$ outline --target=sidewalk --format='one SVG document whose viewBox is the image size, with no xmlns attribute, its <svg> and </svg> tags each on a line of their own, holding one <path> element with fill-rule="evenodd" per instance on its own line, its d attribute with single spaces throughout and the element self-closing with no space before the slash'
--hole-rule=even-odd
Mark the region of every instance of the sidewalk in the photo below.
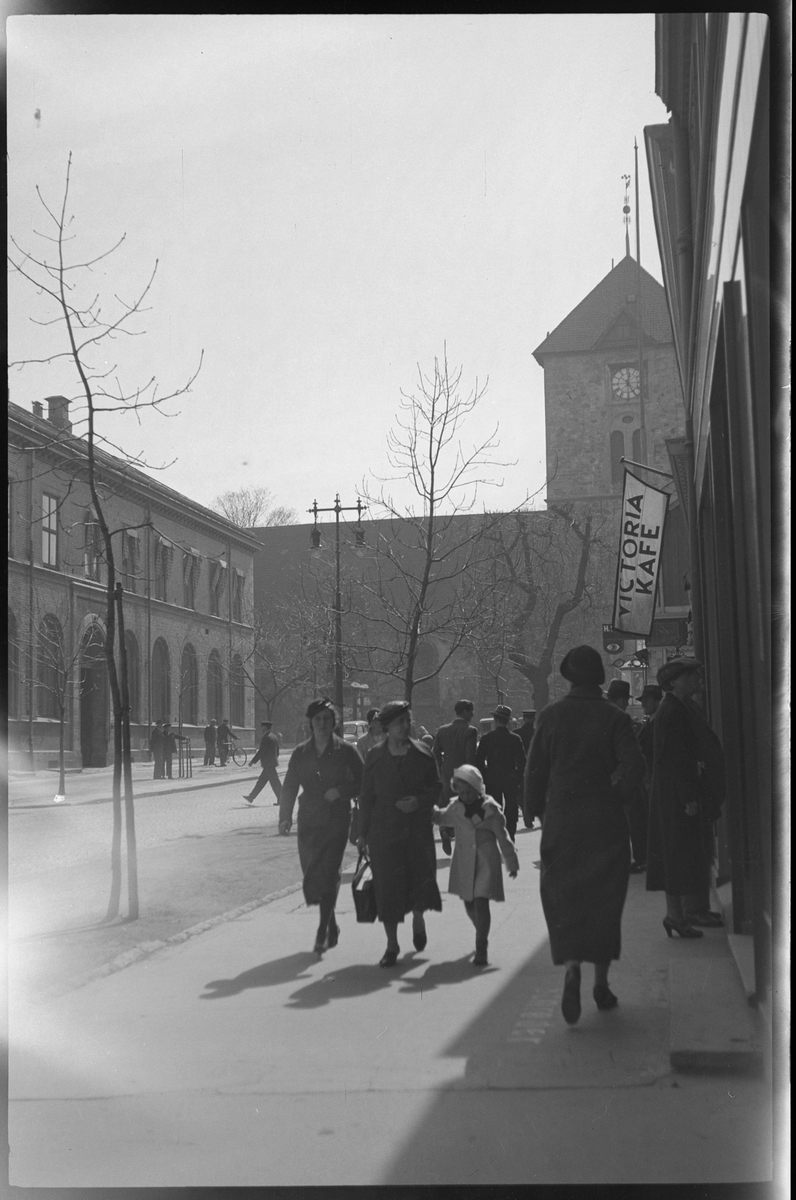
<svg viewBox="0 0 796 1200">
<path fill-rule="evenodd" d="M 471 967 L 473 933 L 460 901 L 443 894 L 444 912 L 427 917 L 429 943 L 422 955 L 411 949 L 411 923 L 401 928 L 402 953 L 397 970 L 379 970 L 384 931 L 355 923 L 348 874 L 340 893 L 341 943 L 319 961 L 311 952 L 317 915 L 294 892 L 178 943 L 45 1005 L 11 1013 L 10 1103 L 11 1183 L 18 1186 L 62 1187 L 731 1182 L 764 1180 L 770 1169 L 770 1086 L 748 1070 L 761 1062 L 754 1021 L 722 930 L 709 930 L 701 941 L 667 940 L 661 925 L 661 896 L 645 892 L 643 877 L 632 877 L 625 914 L 623 956 L 610 975 L 621 1006 L 610 1013 L 597 1013 L 591 998 L 591 969 L 584 967 L 583 1015 L 577 1027 L 566 1027 L 559 1010 L 563 971 L 552 966 L 538 892 L 538 833 L 519 833 L 520 878 L 506 881 L 507 902 L 494 905 L 489 969 Z M 675 1064 L 703 1074 L 673 1074 Z"/>
</svg>

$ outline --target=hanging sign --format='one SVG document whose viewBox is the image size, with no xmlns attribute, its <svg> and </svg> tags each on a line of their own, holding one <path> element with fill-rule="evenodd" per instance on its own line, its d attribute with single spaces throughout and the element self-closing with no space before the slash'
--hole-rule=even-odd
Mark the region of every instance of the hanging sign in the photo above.
<svg viewBox="0 0 796 1200">
<path fill-rule="evenodd" d="M 651 634 L 655 609 L 656 592 L 665 521 L 669 498 L 669 494 L 646 484 L 626 470 L 625 474 L 620 527 L 618 562 L 612 628 L 622 633 L 645 637 Z"/>
</svg>

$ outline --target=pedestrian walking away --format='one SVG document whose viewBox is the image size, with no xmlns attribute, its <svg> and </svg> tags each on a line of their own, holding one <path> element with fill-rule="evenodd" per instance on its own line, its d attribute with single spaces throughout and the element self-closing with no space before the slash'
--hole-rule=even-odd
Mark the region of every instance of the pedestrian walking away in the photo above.
<svg viewBox="0 0 796 1200">
<path fill-rule="evenodd" d="M 151 729 L 149 740 L 149 748 L 153 758 L 154 766 L 153 779 L 160 779 L 164 777 L 164 744 L 163 721 L 159 719 Z"/>
<path fill-rule="evenodd" d="M 462 699 L 454 704 L 455 721 L 440 726 L 433 741 L 432 750 L 443 786 L 443 797 L 446 803 L 453 797 L 451 782 L 454 770 L 459 766 L 467 764 L 475 766 L 478 734 L 475 727 L 470 723 L 474 712 L 474 705 L 470 700 Z M 451 838 L 453 834 L 453 828 L 440 828 L 442 848 L 446 854 L 451 854 Z"/>
<path fill-rule="evenodd" d="M 261 727 L 263 731 L 258 750 L 251 760 L 252 766 L 259 762 L 261 766 L 261 773 L 252 791 L 243 797 L 251 804 L 257 796 L 269 782 L 276 798 L 274 802 L 277 806 L 281 802 L 282 792 L 282 785 L 277 772 L 277 766 L 280 748 L 278 739 L 272 734 L 272 721 L 261 721 Z"/>
<path fill-rule="evenodd" d="M 514 840 L 516 834 L 520 798 L 526 762 L 526 754 L 521 738 L 508 728 L 513 712 L 507 705 L 499 705 L 492 714 L 495 728 L 483 736 L 478 744 L 475 764 L 483 777 L 487 793 L 504 809 L 509 836 Z"/>
<path fill-rule="evenodd" d="M 533 736 L 535 727 L 535 722 L 537 714 L 536 710 L 527 709 L 522 711 L 523 724 L 516 731 L 522 742 L 527 756 Z"/>
<path fill-rule="evenodd" d="M 720 742 L 693 697 L 703 689 L 702 663 L 691 657 L 669 660 L 656 674 L 664 695 L 653 721 L 653 766 L 650 799 L 650 814 L 646 889 L 666 891 L 666 915 L 663 923 L 668 937 L 702 938 L 702 929 L 723 925 L 721 914 L 710 911 L 709 900 L 714 821 L 720 817 L 725 788 L 724 758 Z"/>
<path fill-rule="evenodd" d="M 539 712 L 526 770 L 524 803 L 527 815 L 542 819 L 540 890 L 554 964 L 566 967 L 561 1009 L 567 1024 L 576 1024 L 581 1014 L 580 989 L 582 961 L 594 963 L 593 997 L 599 1010 L 610 1010 L 619 1002 L 607 984 L 610 962 L 620 957 L 622 913 L 629 880 L 630 852 L 628 830 L 623 803 L 643 777 L 644 763 L 629 717 L 603 697 L 601 687 L 605 677 L 601 656 L 592 646 L 580 645 L 566 653 L 559 670 L 571 685 L 568 695 Z"/>
<path fill-rule="evenodd" d="M 212 719 L 204 729 L 203 737 L 204 735 L 205 752 L 203 766 L 213 766 L 215 762 L 215 757 L 217 741 L 217 723 L 216 719 Z"/>
<path fill-rule="evenodd" d="M 396 930 L 410 911 L 413 915 L 413 946 L 421 952 L 428 943 L 424 912 L 428 910 L 442 911 L 442 903 L 436 880 L 436 860 L 432 812 L 441 795 L 441 785 L 433 754 L 422 742 L 410 738 L 411 712 L 407 701 L 391 701 L 380 710 L 379 719 L 387 734 L 386 741 L 368 753 L 359 802 L 360 836 L 357 843 L 360 850 L 367 848 L 373 874 L 378 916 L 385 929 L 387 945 L 379 966 L 388 968 L 396 965 L 400 949 Z"/>
<path fill-rule="evenodd" d="M 283 784 L 279 818 L 279 834 L 286 835 L 291 831 L 294 806 L 298 797 L 297 837 L 305 904 L 320 907 L 320 918 L 314 946 L 315 954 L 338 945 L 339 931 L 335 916 L 335 907 L 340 884 L 340 872 L 348 835 L 352 800 L 360 791 L 362 780 L 362 761 L 356 749 L 333 734 L 337 718 L 334 706 L 326 697 L 320 697 L 308 705 L 307 714 L 311 730 L 310 738 L 295 748 L 291 756 Z"/>
<path fill-rule="evenodd" d="M 515 878 L 520 868 L 514 844 L 508 833 L 504 813 L 497 801 L 486 794 L 483 777 L 477 768 L 465 765 L 454 770 L 452 786 L 456 796 L 444 810 L 435 810 L 433 817 L 435 823 L 451 822 L 457 833 L 450 868 L 448 891 L 462 898 L 468 916 L 475 926 L 476 941 L 473 966 L 488 966 L 488 940 L 491 923 L 490 900 L 501 901 L 505 900 L 501 856 L 511 878 Z"/>
<path fill-rule="evenodd" d="M 228 723 L 228 719 L 224 717 L 221 724 L 217 730 L 216 741 L 219 757 L 219 766 L 225 766 L 232 748 L 232 742 L 239 740 L 237 736 L 232 733 Z"/>
</svg>

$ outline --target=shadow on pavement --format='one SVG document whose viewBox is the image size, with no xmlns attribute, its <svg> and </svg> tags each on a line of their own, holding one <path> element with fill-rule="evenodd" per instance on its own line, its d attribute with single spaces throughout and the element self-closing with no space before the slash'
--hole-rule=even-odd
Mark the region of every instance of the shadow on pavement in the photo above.
<svg viewBox="0 0 796 1200">
<path fill-rule="evenodd" d="M 472 965 L 472 952 L 461 958 L 445 962 L 431 964 L 422 976 L 407 979 L 400 991 L 408 993 L 423 994 L 442 986 L 472 981 L 475 977 L 490 974 L 496 967 L 477 968 Z"/>
<path fill-rule="evenodd" d="M 413 969 L 417 965 L 414 953 L 409 953 L 397 962 L 395 968 L 383 969 L 376 964 L 359 964 L 336 971 L 332 970 L 291 995 L 286 1007 L 294 1009 L 310 1009 L 320 1007 L 334 1001 L 367 995 L 387 988 L 404 973 Z"/>
<path fill-rule="evenodd" d="M 306 976 L 308 968 L 317 962 L 316 956 L 311 952 L 298 952 L 292 955 L 263 964 L 244 972 L 232 979 L 210 981 L 205 986 L 208 992 L 200 996 L 200 999 L 218 999 L 231 997 L 251 988 L 274 986 L 296 980 Z"/>
</svg>

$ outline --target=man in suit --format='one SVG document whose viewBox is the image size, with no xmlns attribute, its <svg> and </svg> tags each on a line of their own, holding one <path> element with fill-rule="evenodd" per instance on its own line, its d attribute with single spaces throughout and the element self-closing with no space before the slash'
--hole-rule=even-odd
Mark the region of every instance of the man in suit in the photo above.
<svg viewBox="0 0 796 1200">
<path fill-rule="evenodd" d="M 439 726 L 431 749 L 443 784 L 443 797 L 446 805 L 453 795 L 451 784 L 453 773 L 456 768 L 465 764 L 476 765 L 477 731 L 471 722 L 475 706 L 469 700 L 461 699 L 454 706 L 455 718 L 453 722 Z M 449 828 L 440 828 L 442 848 L 447 855 L 452 853 L 451 841 L 453 830 Z"/>
<path fill-rule="evenodd" d="M 282 785 L 277 772 L 277 765 L 280 748 L 278 739 L 272 732 L 272 721 L 261 721 L 263 732 L 258 750 L 251 761 L 251 765 L 255 765 L 259 761 L 261 768 L 261 774 L 252 791 L 242 797 L 251 803 L 269 782 L 276 798 L 274 803 L 278 805 L 281 801 Z"/>
<path fill-rule="evenodd" d="M 478 745 L 475 764 L 482 773 L 487 793 L 504 806 L 507 829 L 513 841 L 516 833 L 519 810 L 519 799 L 526 761 L 526 753 L 520 736 L 509 729 L 512 711 L 507 705 L 499 705 L 492 714 L 496 727 L 483 736 Z"/>
<path fill-rule="evenodd" d="M 203 765 L 208 766 L 214 765 L 215 759 L 217 731 L 217 721 L 213 718 L 205 728 L 204 733 L 205 753 Z"/>
</svg>

